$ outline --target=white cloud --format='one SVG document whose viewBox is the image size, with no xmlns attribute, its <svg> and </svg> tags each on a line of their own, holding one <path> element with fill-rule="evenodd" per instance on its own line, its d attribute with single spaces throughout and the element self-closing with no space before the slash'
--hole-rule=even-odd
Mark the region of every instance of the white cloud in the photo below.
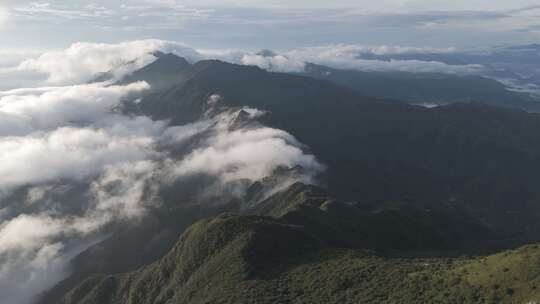
<svg viewBox="0 0 540 304">
<path fill-rule="evenodd" d="M 300 166 L 312 173 L 320 172 L 323 168 L 316 160 L 314 156 L 305 154 L 302 150 L 302 146 L 292 135 L 280 130 L 264 127 L 244 129 L 229 131 L 226 126 L 230 123 L 229 119 L 237 114 L 228 117 L 217 126 L 215 134 L 209 137 L 201 147 L 193 151 L 180 162 L 176 164 L 175 175 L 206 174 L 219 177 L 224 184 L 236 180 L 246 180 L 257 181 L 271 174 L 273 170 L 280 166 L 289 167 Z M 260 114 L 252 109 L 247 109 L 250 118 L 255 118 Z"/>
<path fill-rule="evenodd" d="M 43 86 L 45 83 L 45 76 L 39 73 L 28 71 L 23 71 L 19 70 L 15 67 L 0 67 L 0 90 L 10 90 L 15 88 L 26 87 L 34 87 Z M 13 63 L 9 61 L 8 64 Z"/>
<path fill-rule="evenodd" d="M 176 54 L 193 62 L 203 59 L 218 59 L 234 63 L 258 66 L 269 71 L 286 72 L 301 72 L 307 62 L 322 64 L 332 67 L 373 71 L 386 71 L 435 72 L 462 74 L 476 73 L 482 68 L 477 65 L 450 65 L 439 62 L 433 62 L 410 60 L 401 60 L 385 61 L 360 59 L 358 55 L 362 53 L 382 54 L 445 53 L 457 52 L 457 48 L 445 48 L 349 45 L 342 44 L 284 50 L 277 54 L 263 54 L 231 49 L 194 49 L 182 43 L 159 40 L 141 40 L 114 44 L 76 43 L 64 50 L 46 52 L 36 58 L 25 60 L 16 67 L 0 68 L 0 89 L 11 89 L 23 86 L 68 85 L 84 83 L 106 73 L 114 79 L 118 79 L 152 62 L 157 58 L 151 54 L 157 51 Z"/>
<path fill-rule="evenodd" d="M 123 98 L 133 100 L 148 89 L 148 84 L 141 82 L 122 86 L 103 83 L 83 84 L 98 73 L 112 71 L 117 77 L 150 62 L 151 53 L 158 50 L 190 56 L 195 61 L 199 55 L 194 51 L 178 43 L 151 40 L 113 45 L 77 43 L 65 51 L 48 52 L 36 59 L 24 61 L 19 67 L 19 71 L 43 73 L 47 75 L 50 83 L 58 86 L 14 89 L 0 92 L 0 193 L 0 201 L 24 186 L 28 188 L 21 200 L 16 200 L 2 211 L 2 222 L 0 226 L 0 293 L 7 304 L 27 304 L 39 293 L 46 290 L 69 274 L 68 264 L 71 258 L 98 240 L 105 225 L 117 224 L 144 216 L 148 209 L 159 205 L 158 191 L 159 187 L 194 174 L 206 174 L 214 177 L 221 183 L 238 183 L 263 178 L 278 166 L 303 166 L 312 174 L 322 169 L 313 156 L 304 154 L 302 145 L 286 132 L 263 127 L 252 121 L 265 113 L 256 109 L 230 110 L 219 113 L 221 96 L 214 94 L 210 99 L 209 107 L 214 109 L 199 121 L 188 125 L 171 127 L 162 121 L 153 121 L 146 117 L 127 117 L 113 110 Z M 61 197 L 50 200 L 57 187 L 68 186 L 74 183 L 87 185 L 89 189 L 64 202 Z M 173 159 L 168 149 L 188 148 L 187 152 Z M 79 212 L 73 213 L 67 206 L 75 200 L 81 203 Z M 235 124 L 240 118 L 248 120 L 249 130 Z M 207 188 L 222 190 L 217 183 Z M 46 204 L 54 204 L 54 208 L 41 208 Z"/>
<path fill-rule="evenodd" d="M 449 13 L 433 20 L 419 22 L 418 28 L 425 30 L 462 30 L 488 32 L 502 32 L 539 31 L 540 23 L 539 19 L 540 13 L 540 6 L 536 5 L 505 11 L 501 11 L 495 14 L 488 14 L 480 11 L 476 12 L 466 12 L 458 14 Z"/>
<path fill-rule="evenodd" d="M 466 65 L 451 65 L 435 61 L 405 60 L 369 60 L 360 58 L 360 54 L 367 53 L 379 55 L 394 54 L 412 54 L 449 53 L 458 52 L 457 48 L 432 48 L 389 46 L 372 46 L 339 44 L 333 45 L 285 50 L 278 54 L 245 53 L 239 50 L 198 50 L 202 55 L 208 58 L 216 58 L 230 62 L 248 65 L 254 65 L 267 70 L 279 72 L 303 72 L 306 63 L 314 63 L 340 69 L 350 69 L 366 71 L 400 71 L 407 72 L 430 73 L 434 72 L 456 74 L 475 74 L 481 72 L 483 66 L 474 64 Z"/>
<path fill-rule="evenodd" d="M 4 7 L 0 6 L 0 31 L 2 30 L 2 26 L 6 21 L 8 16 L 7 13 L 6 9 Z"/>
<path fill-rule="evenodd" d="M 240 62 L 245 65 L 254 65 L 266 70 L 270 71 L 287 72 L 296 72 L 303 71 L 305 67 L 305 62 L 301 60 L 294 60 L 282 55 L 268 56 L 263 56 L 255 54 L 246 54 L 242 56 L 242 57 Z"/>
<path fill-rule="evenodd" d="M 468 74 L 480 72 L 482 66 L 478 65 L 449 65 L 441 62 L 433 61 L 405 60 L 393 60 L 389 61 L 375 60 L 368 60 L 359 58 L 360 54 L 369 50 L 377 54 L 387 53 L 388 54 L 399 52 L 410 52 L 417 49 L 390 47 L 369 48 L 369 47 L 354 45 L 333 45 L 329 46 L 295 49 L 284 54 L 292 59 L 301 59 L 305 61 L 329 66 L 331 67 L 347 69 L 354 69 L 366 71 L 392 71 L 415 72 L 436 72 L 458 74 Z"/>
<path fill-rule="evenodd" d="M 148 0 L 112 1 L 96 0 L 90 5 L 76 1 L 57 0 L 44 2 L 3 0 L 2 5 L 9 10 L 10 21 L 2 41 L 4 45 L 24 44 L 37 46 L 36 41 L 45 41 L 54 46 L 69 43 L 83 36 L 93 40 L 118 41 L 118 36 L 136 40 L 145 37 L 166 37 L 171 40 L 177 32 L 191 43 L 204 43 L 208 46 L 221 46 L 232 47 L 236 45 L 264 47 L 314 45 L 342 42 L 385 43 L 435 44 L 440 45 L 458 44 L 463 46 L 531 42 L 537 40 L 537 18 L 519 12 L 521 8 L 539 4 L 534 0 L 506 1 L 473 0 L 469 1 L 387 0 L 379 1 L 216 1 L 160 1 Z M 506 35 L 493 35 L 477 38 L 482 32 L 501 33 Z M 459 31 L 466 24 L 467 32 Z M 490 15 L 491 21 L 485 18 Z"/>
<path fill-rule="evenodd" d="M 110 130 L 83 128 L 74 128 L 64 127 L 47 134 L 39 134 L 22 137 L 7 137 L 0 140 L 0 163 L 4 164 L 0 167 L 0 190 L 6 191 L 25 184 L 37 184 L 62 179 L 82 179 L 99 173 L 107 165 L 126 162 L 148 158 L 152 153 L 153 137 L 136 136 L 126 137 L 115 135 Z"/>
<path fill-rule="evenodd" d="M 443 48 L 423 47 L 401 46 L 384 45 L 380 46 L 351 45 L 337 45 L 337 47 L 349 52 L 356 53 L 368 53 L 378 55 L 386 55 L 409 54 L 438 54 L 455 53 L 461 50 L 457 48 L 453 47 Z"/>
<path fill-rule="evenodd" d="M 140 161 L 136 162 L 124 162 L 119 165 L 112 166 L 108 166 L 104 171 L 100 178 L 92 183 L 91 188 L 91 193 L 95 200 L 95 213 L 99 215 L 100 220 L 107 219 L 112 220 L 111 217 L 120 219 L 127 218 L 127 219 L 138 218 L 144 215 L 147 207 L 155 205 L 156 201 L 154 201 L 160 182 L 165 182 L 160 179 L 160 170 L 158 162 L 150 161 Z"/>
<path fill-rule="evenodd" d="M 73 253 L 64 252 L 65 247 L 60 241 L 61 237 L 71 236 L 78 233 L 74 221 L 70 219 L 60 219 L 47 215 L 34 216 L 30 215 L 21 215 L 11 220 L 3 222 L 0 228 L 0 288 L 3 300 L 7 304 L 30 303 L 37 294 L 51 287 L 65 276 L 68 271 L 65 259 L 70 257 Z"/>
<path fill-rule="evenodd" d="M 76 178 L 78 174 L 87 175 L 89 170 L 100 175 L 92 182 L 88 196 L 91 202 L 83 215 L 75 216 L 52 211 L 35 214 L 22 214 L 5 220 L 0 227 L 0 291 L 8 303 L 26 304 L 37 294 L 49 288 L 70 273 L 66 267 L 71 257 L 88 247 L 99 234 L 101 227 L 108 224 L 138 218 L 144 215 L 149 208 L 158 204 L 157 191 L 161 186 L 194 174 L 205 174 L 217 177 L 221 184 L 208 185 L 207 191 L 223 190 L 220 185 L 248 180 L 255 181 L 268 175 L 278 166 L 302 166 L 310 173 L 316 173 L 323 169 L 314 156 L 304 154 L 301 144 L 289 134 L 279 130 L 253 125 L 248 130 L 234 129 L 233 123 L 238 119 L 239 111 L 228 111 L 215 117 L 189 125 L 170 128 L 146 142 L 132 135 L 124 138 L 110 138 L 102 131 L 83 129 L 59 129 L 51 134 L 55 139 L 47 138 L 27 149 L 25 145 L 19 145 L 19 149 L 32 151 L 28 153 L 6 150 L 0 143 L 0 151 L 5 151 L 12 165 L 0 172 L 0 176 L 12 175 L 9 179 L 0 181 L 2 185 L 48 180 L 57 172 L 62 172 L 65 178 Z M 167 145 L 185 143 L 190 138 L 204 134 L 210 135 L 200 146 L 178 161 L 171 160 L 167 154 L 159 154 L 151 150 L 152 144 L 161 140 L 161 135 Z M 33 204 L 37 204 L 46 194 L 40 189 L 32 192 Z M 248 119 L 255 119 L 263 112 L 253 109 L 245 109 Z M 310 182 L 309 176 L 298 176 L 302 181 Z M 23 140 L 32 141 L 29 134 Z"/>
<path fill-rule="evenodd" d="M 204 0 L 195 2 L 183 0 L 143 0 L 145 3 L 153 5 L 157 4 L 164 5 L 187 5 L 217 7 L 248 7 L 271 8 L 356 8 L 372 11 L 394 12 L 397 10 L 408 10 L 412 11 L 423 10 L 461 10 L 469 8 L 474 8 L 486 10 L 508 9 L 516 7 L 538 4 L 535 0 L 518 0 L 510 2 L 505 0 L 476 0 L 468 1 L 464 0 L 450 1 L 408 0 L 382 0 L 378 1 L 360 0 L 338 0 L 334 1 L 314 0 L 276 0 L 272 1 L 256 0 Z"/>
<path fill-rule="evenodd" d="M 43 185 L 30 188 L 24 201 L 14 201 L 24 206 L 8 206 L 4 210 L 0 227 L 0 291 L 3 303 L 14 304 L 28 303 L 39 293 L 51 287 L 70 273 L 67 268 L 69 260 L 76 254 L 91 244 L 102 226 L 110 222 L 140 216 L 144 209 L 137 198 L 141 185 L 147 182 L 147 175 L 139 174 L 140 168 L 150 168 L 144 163 L 158 155 L 154 149 L 155 135 L 165 129 L 165 123 L 152 121 L 144 117 L 126 117 L 112 112 L 112 108 L 123 98 L 135 96 L 148 89 L 147 83 L 136 83 L 125 86 L 107 86 L 100 84 L 22 89 L 0 92 L 0 183 L 0 201 L 14 189 L 24 185 Z M 38 210 L 52 188 L 48 185 L 63 180 L 68 184 L 73 180 L 85 180 L 89 178 L 97 178 L 96 185 L 85 199 L 92 199 L 89 209 L 79 216 L 64 214 L 53 208 L 40 213 L 13 213 L 17 210 L 34 209 Z M 117 190 L 112 194 L 100 187 L 112 182 L 113 172 L 122 172 L 124 182 L 129 182 L 130 187 L 108 188 Z M 115 174 L 120 179 L 120 173 Z"/>
<path fill-rule="evenodd" d="M 114 9 L 99 5 L 77 3 L 73 1 L 66 3 L 59 3 L 60 1 L 50 1 L 46 2 L 32 1 L 16 1 L 4 0 L 9 9 L 9 13 L 16 21 L 27 21 L 62 24 L 66 24 L 66 22 L 81 22 L 104 21 L 116 18 L 116 13 Z"/>
<path fill-rule="evenodd" d="M 19 71 L 30 71 L 47 75 L 49 84 L 60 85 L 76 84 L 91 80 L 103 73 L 112 73 L 118 78 L 147 65 L 156 59 L 152 54 L 156 51 L 174 53 L 194 62 L 200 58 L 196 51 L 180 43 L 157 40 L 140 40 L 136 41 L 113 44 L 91 43 L 76 43 L 64 50 L 47 52 L 35 59 L 30 59 L 23 62 L 17 67 Z"/>
<path fill-rule="evenodd" d="M 0 288 L 3 303 L 10 304 L 21 304 L 33 302 L 35 296 L 52 287 L 69 274 L 68 263 L 76 255 L 99 239 L 99 230 L 105 225 L 115 221 L 130 220 L 142 216 L 152 200 L 142 200 L 143 195 L 150 196 L 147 190 L 152 183 L 153 174 L 155 163 L 146 161 L 108 167 L 101 177 L 93 184 L 90 196 L 94 202 L 91 208 L 82 216 L 73 216 L 51 212 L 38 214 L 23 214 L 3 222 L 0 226 Z"/>
<path fill-rule="evenodd" d="M 140 94 L 149 88 L 148 84 L 140 82 L 122 86 L 104 86 L 100 84 L 81 85 L 62 87 L 51 87 L 27 89 L 19 89 L 7 91 L 0 91 L 0 136 L 13 135 L 22 135 L 38 130 L 43 131 L 66 124 L 82 124 L 95 122 L 105 117 L 105 113 L 111 112 L 113 107 L 118 103 L 120 99 Z"/>
</svg>

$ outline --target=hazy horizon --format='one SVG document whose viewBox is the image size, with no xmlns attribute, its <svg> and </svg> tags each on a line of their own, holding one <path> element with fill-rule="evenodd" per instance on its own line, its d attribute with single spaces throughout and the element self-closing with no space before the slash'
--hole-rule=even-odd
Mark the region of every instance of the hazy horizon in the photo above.
<svg viewBox="0 0 540 304">
<path fill-rule="evenodd" d="M 540 6 L 535 0 L 501 1 L 436 1 L 414 0 L 354 1 L 342 0 L 329 3 L 322 1 L 189 1 L 174 0 L 90 1 L 15 1 L 7 0 L 0 3 L 0 50 L 26 51 L 65 48 L 77 41 L 115 43 L 128 40 L 157 39 L 178 41 L 201 48 L 277 49 L 336 44 L 388 45 L 444 47 L 483 47 L 501 45 L 534 43 L 540 40 Z"/>
</svg>

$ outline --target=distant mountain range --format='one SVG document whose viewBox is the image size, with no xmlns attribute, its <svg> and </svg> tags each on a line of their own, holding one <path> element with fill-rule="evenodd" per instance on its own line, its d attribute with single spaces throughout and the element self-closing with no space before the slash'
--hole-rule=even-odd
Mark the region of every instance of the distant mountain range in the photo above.
<svg viewBox="0 0 540 304">
<path fill-rule="evenodd" d="M 495 80 L 479 76 L 463 76 L 448 74 L 400 72 L 365 72 L 354 70 L 339 70 L 309 63 L 301 75 L 327 80 L 354 90 L 363 95 L 368 96 L 400 100 L 409 103 L 431 107 L 459 102 L 469 103 L 474 102 L 535 112 L 540 111 L 540 99 L 530 94 L 511 91 L 503 84 Z"/>
<path fill-rule="evenodd" d="M 267 72 L 255 67 L 235 65 L 216 61 L 200 61 L 182 73 L 182 79 L 171 88 L 153 93 L 134 106 L 132 110 L 159 119 L 169 119 L 176 125 L 197 120 L 208 109 L 207 101 L 210 96 L 219 94 L 222 106 L 232 107 L 247 106 L 269 111 L 270 115 L 264 118 L 264 123 L 286 130 L 308 146 L 328 167 L 326 181 L 330 191 L 338 197 L 349 200 L 412 200 L 417 204 L 436 206 L 443 202 L 459 206 L 473 212 L 480 212 L 485 221 L 509 231 L 512 225 L 507 213 L 528 217 L 536 213 L 517 211 L 515 205 L 531 201 L 540 194 L 530 182 L 537 179 L 540 144 L 538 137 L 540 126 L 538 115 L 515 110 L 507 110 L 477 103 L 458 103 L 432 109 L 413 106 L 399 102 L 360 96 L 354 91 L 329 82 L 302 76 Z M 510 206 L 507 199 L 514 199 L 516 195 L 524 196 Z M 521 217 L 515 224 L 534 223 L 536 219 L 525 221 Z"/>
<path fill-rule="evenodd" d="M 513 88 L 522 91 L 532 93 L 538 96 L 540 93 L 540 44 L 528 44 L 530 45 L 510 46 L 502 46 L 485 49 L 457 50 L 450 52 L 438 52 L 387 54 L 363 53 L 358 54 L 359 58 L 370 60 L 382 60 L 386 61 L 395 60 L 408 60 L 431 61 L 442 62 L 451 65 L 456 65 L 477 64 L 484 67 L 482 74 L 483 76 L 502 81 L 507 85 Z"/>
<path fill-rule="evenodd" d="M 250 185 L 245 196 L 220 204 L 206 206 L 182 204 L 190 190 L 172 185 L 163 192 L 163 206 L 139 224 L 128 227 L 83 252 L 72 263 L 73 275 L 45 294 L 40 303 L 93 304 L 122 303 L 448 303 L 524 303 L 540 300 L 540 246 L 531 245 L 512 251 L 486 256 L 493 252 L 537 241 L 540 233 L 540 115 L 509 107 L 533 109 L 533 102 L 524 95 L 508 91 L 495 81 L 476 77 L 466 78 L 428 74 L 422 76 L 397 73 L 368 73 L 337 70 L 310 64 L 302 75 L 267 72 L 256 67 L 236 65 L 213 60 L 201 61 L 193 64 L 171 54 L 159 54 L 155 62 L 127 77 L 122 82 L 145 80 L 155 88 L 141 100 L 124 102 L 122 109 L 129 114 L 142 114 L 178 125 L 194 122 L 219 109 L 256 108 L 267 113 L 256 119 L 258 123 L 284 130 L 293 135 L 327 167 L 319 177 L 320 187 L 297 183 L 272 192 L 279 181 L 297 173 L 304 168 L 282 168 L 263 180 Z M 431 103 L 444 104 L 433 109 L 409 104 Z M 243 123 L 241 110 L 235 123 Z"/>
</svg>

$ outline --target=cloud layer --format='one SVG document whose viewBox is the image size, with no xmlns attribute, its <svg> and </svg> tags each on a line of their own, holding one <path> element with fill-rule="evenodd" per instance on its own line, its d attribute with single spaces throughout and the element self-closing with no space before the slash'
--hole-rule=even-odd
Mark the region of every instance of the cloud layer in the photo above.
<svg viewBox="0 0 540 304">
<path fill-rule="evenodd" d="M 452 52 L 454 49 L 441 49 L 441 50 L 426 48 L 391 47 L 387 46 L 377 47 L 372 47 L 357 45 L 332 45 L 323 47 L 301 48 L 284 52 L 282 55 L 268 56 L 256 55 L 243 55 L 241 62 L 244 64 L 253 64 L 270 70 L 287 72 L 292 71 L 303 71 L 305 62 L 314 63 L 336 68 L 345 69 L 353 69 L 365 71 L 396 71 L 422 73 L 428 73 L 473 74 L 478 73 L 483 69 L 481 65 L 470 64 L 466 65 L 451 65 L 436 61 L 404 60 L 376 60 L 362 59 L 360 55 L 364 53 L 377 54 L 400 54 L 416 52 Z"/>
<path fill-rule="evenodd" d="M 2 4 L 7 17 L 1 28 L 0 43 L 5 46 L 58 47 L 80 40 L 117 42 L 127 39 L 133 40 L 154 37 L 166 40 L 174 40 L 180 37 L 188 43 L 209 47 L 279 48 L 343 43 L 356 44 L 400 44 L 446 46 L 457 45 L 467 47 L 505 44 L 510 43 L 532 43 L 538 40 L 539 34 L 538 1 L 532 0 L 508 1 L 504 0 L 446 1 L 406 0 L 360 1 L 205 1 L 169 0 L 165 1 L 137 0 L 124 1 L 118 0 L 71 1 L 63 0 L 42 1 L 22 0 L 3 0 Z"/>
<path fill-rule="evenodd" d="M 28 89 L 22 89 L 0 92 L 0 136 L 15 135 L 24 135 L 32 132 L 48 130 L 67 123 L 81 125 L 98 121 L 104 123 L 103 119 L 110 118 L 102 113 L 108 113 L 123 98 L 129 98 L 137 95 L 149 89 L 148 84 L 141 82 L 122 86 L 110 86 L 106 87 L 98 84 Z"/>
<path fill-rule="evenodd" d="M 429 48 L 389 46 L 372 46 L 341 44 L 285 50 L 278 53 L 268 51 L 256 52 L 222 49 L 195 49 L 182 43 L 158 40 L 141 40 L 114 44 L 90 43 L 76 43 L 64 50 L 46 52 L 35 58 L 24 60 L 15 66 L 0 68 L 0 89 L 14 89 L 21 86 L 57 86 L 74 85 L 97 80 L 117 80 L 128 74 L 149 64 L 156 60 L 155 51 L 173 53 L 194 62 L 204 59 L 218 59 L 239 64 L 254 65 L 270 71 L 283 72 L 303 72 L 306 63 L 314 63 L 337 68 L 355 69 L 369 71 L 435 72 L 457 74 L 479 74 L 482 70 L 482 66 L 477 64 L 449 64 L 434 60 L 408 60 L 404 59 L 384 60 L 363 58 L 361 54 L 386 55 L 425 54 L 449 54 L 459 52 L 457 48 Z M 20 95 L 16 91 L 13 95 Z"/>
<path fill-rule="evenodd" d="M 159 188 L 192 176 L 205 175 L 216 181 L 206 187 L 206 192 L 233 191 L 230 195 L 241 195 L 245 185 L 269 175 L 278 167 L 304 166 L 308 174 L 316 174 L 323 168 L 314 157 L 305 153 L 302 145 L 286 132 L 262 126 L 255 121 L 263 112 L 253 109 L 221 109 L 219 93 L 209 99 L 209 106 L 216 108 L 196 123 L 180 126 L 170 126 L 164 121 L 154 121 L 146 117 L 121 115 L 118 105 L 122 100 L 136 100 L 150 88 L 145 82 L 113 86 L 111 82 L 85 83 L 97 74 L 107 72 L 115 79 L 154 60 L 152 53 L 158 50 L 175 53 L 195 61 L 200 55 L 182 44 L 150 40 L 115 45 L 78 43 L 63 51 L 50 52 L 24 62 L 15 69 L 47 75 L 46 82 L 54 86 L 18 88 L 0 92 L 0 209 L 0 293 L 5 304 L 27 304 L 38 294 L 69 275 L 68 262 L 76 255 L 104 237 L 103 229 L 144 217 L 148 210 L 160 207 Z M 301 180 L 310 181 L 310 176 L 302 176 Z M 239 116 L 246 121 L 238 125 Z"/>
<path fill-rule="evenodd" d="M 16 68 L 21 71 L 31 71 L 47 75 L 47 83 L 55 85 L 75 84 L 89 81 L 103 73 L 112 73 L 117 79 L 127 74 L 143 67 L 157 58 L 151 54 L 157 50 L 176 54 L 192 61 L 197 61 L 199 57 L 196 51 L 182 44 L 157 40 L 146 40 L 112 44 L 75 43 L 67 50 L 48 52 L 35 59 L 30 59 L 23 62 Z"/>
</svg>

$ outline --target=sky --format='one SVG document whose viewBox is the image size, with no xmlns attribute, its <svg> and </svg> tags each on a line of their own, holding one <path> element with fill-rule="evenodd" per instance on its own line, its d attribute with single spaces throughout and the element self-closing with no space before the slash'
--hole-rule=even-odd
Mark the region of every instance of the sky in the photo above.
<svg viewBox="0 0 540 304">
<path fill-rule="evenodd" d="M 46 1 L 0 0 L 0 55 L 16 50 L 24 52 L 64 48 L 77 41 L 114 43 L 121 41 L 145 39 L 158 39 L 178 41 L 200 48 L 281 49 L 342 43 L 349 44 L 448 47 L 470 47 L 533 43 L 540 41 L 540 2 L 536 0 L 368 0 L 338 0 L 334 1 L 312 0 L 248 0 L 87 0 L 52 0 Z"/>
</svg>

